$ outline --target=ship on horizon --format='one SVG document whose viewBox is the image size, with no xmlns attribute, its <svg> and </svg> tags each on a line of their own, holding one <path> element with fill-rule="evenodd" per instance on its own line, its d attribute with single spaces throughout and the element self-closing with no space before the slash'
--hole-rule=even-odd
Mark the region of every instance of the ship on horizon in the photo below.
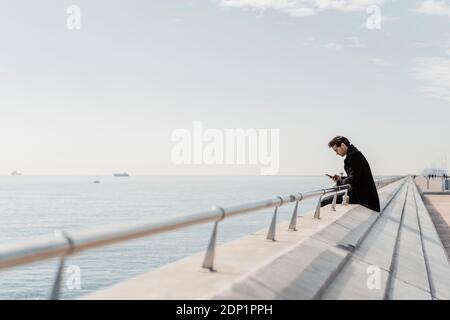
<svg viewBox="0 0 450 320">
<path fill-rule="evenodd" d="M 124 172 L 122 173 L 116 173 L 115 172 L 114 177 L 129 177 L 130 175 L 128 173 Z"/>
<path fill-rule="evenodd" d="M 13 171 L 12 173 L 11 171 L 11 176 L 21 176 L 22 174 L 21 173 L 17 171 Z"/>
</svg>

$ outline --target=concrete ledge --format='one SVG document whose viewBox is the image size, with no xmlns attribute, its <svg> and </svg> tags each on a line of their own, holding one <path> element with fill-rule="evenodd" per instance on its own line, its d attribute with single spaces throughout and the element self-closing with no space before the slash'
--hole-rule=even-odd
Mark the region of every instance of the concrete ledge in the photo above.
<svg viewBox="0 0 450 320">
<path fill-rule="evenodd" d="M 390 203 L 385 209 L 362 242 L 353 253 L 348 262 L 326 290 L 321 298 L 326 299 L 383 299 L 388 285 L 389 275 L 389 270 L 395 245 L 401 213 L 406 195 L 406 186 L 403 185 Z M 370 266 L 376 266 L 380 276 L 379 283 L 380 287 L 373 289 L 368 288 L 367 283 L 369 275 L 367 271 Z"/>
<path fill-rule="evenodd" d="M 214 299 L 313 299 L 324 286 L 333 274 L 339 271 L 340 267 L 349 256 L 348 252 L 331 246 L 325 243 L 315 239 L 309 239 L 306 242 L 290 251 L 275 259 L 267 266 L 250 275 L 242 281 L 233 283 L 230 288 L 219 294 L 212 297 Z M 259 290 L 262 286 L 266 290 Z"/>
<path fill-rule="evenodd" d="M 335 212 L 330 210 L 330 205 L 321 209 L 321 220 L 313 219 L 314 212 L 308 212 L 300 218 L 298 222 L 299 226 L 297 231 L 288 230 L 289 221 L 277 224 L 276 241 L 270 241 L 266 240 L 267 229 L 261 230 L 250 235 L 227 243 L 217 247 L 216 252 L 215 266 L 218 271 L 212 272 L 201 268 L 204 256 L 204 251 L 112 286 L 82 297 L 81 299 L 208 299 L 226 289 L 234 282 L 246 279 L 256 270 L 276 260 L 294 247 L 299 245 L 316 233 L 355 207 L 354 205 L 344 206 L 338 205 Z"/>
<path fill-rule="evenodd" d="M 430 285 L 428 279 L 428 273 L 422 245 L 422 232 L 419 224 L 416 206 L 416 200 L 414 196 L 414 184 L 410 182 L 407 197 L 404 209 L 403 217 L 398 242 L 398 250 L 394 259 L 394 263 L 395 269 L 391 271 L 393 277 L 395 278 L 392 283 L 392 299 L 402 299 L 407 296 L 409 290 L 417 293 L 417 297 L 424 297 L 431 300 Z"/>
<path fill-rule="evenodd" d="M 321 298 L 327 288 L 341 271 L 351 256 L 351 252 L 357 247 L 380 214 L 362 206 L 357 206 L 323 229 L 310 237 L 311 238 L 273 262 L 261 268 L 247 278 L 238 283 L 234 283 L 229 289 L 212 298 L 218 299 L 316 299 Z M 401 188 L 403 182 L 398 182 L 382 190 L 382 208 L 386 206 Z M 263 285 L 270 290 L 259 291 L 256 285 Z"/>
<path fill-rule="evenodd" d="M 378 213 L 356 205 L 343 206 L 337 205 L 337 212 L 330 211 L 330 205 L 321 209 L 321 220 L 312 219 L 314 212 L 307 213 L 300 218 L 298 232 L 288 230 L 288 221 L 277 224 L 276 242 L 265 240 L 267 228 L 253 234 L 222 245 L 216 248 L 216 258 L 215 262 L 218 272 L 210 272 L 200 267 L 204 256 L 204 251 L 176 262 L 83 297 L 81 299 L 209 299 L 213 298 L 228 299 L 310 299 L 320 295 L 321 290 L 326 287 L 349 257 L 350 252 L 335 245 L 340 242 L 357 244 Z M 389 201 L 401 184 L 397 182 L 382 189 L 383 201 Z M 330 226 L 341 229 L 340 238 L 325 237 Z M 353 226 L 357 226 L 358 231 L 354 231 Z M 362 209 L 367 211 L 360 215 Z M 347 218 L 348 213 L 355 212 Z"/>
<path fill-rule="evenodd" d="M 325 299 L 449 299 L 450 291 L 450 266 L 444 249 L 415 184 L 410 179 L 379 218 L 361 244 L 355 251 L 341 271 L 325 291 L 321 298 Z M 379 269 L 380 280 L 378 288 L 370 288 L 367 284 L 369 278 L 368 267 L 375 267 Z"/>
</svg>

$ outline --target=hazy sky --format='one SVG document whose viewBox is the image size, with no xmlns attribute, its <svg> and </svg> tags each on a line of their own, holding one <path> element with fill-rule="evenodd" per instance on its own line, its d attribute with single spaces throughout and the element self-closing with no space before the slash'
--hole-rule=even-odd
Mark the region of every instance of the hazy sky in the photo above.
<svg viewBox="0 0 450 320">
<path fill-rule="evenodd" d="M 340 172 L 344 161 L 327 148 L 327 141 L 336 134 L 346 135 L 367 157 L 375 174 L 400 174 L 417 172 L 429 165 L 438 165 L 446 155 L 450 161 L 449 125 L 450 119 L 450 1 L 305 0 L 132 0 L 124 1 L 102 0 L 42 1 L 0 0 L 0 174 L 9 174 L 13 169 L 32 175 L 108 175 L 122 170 L 135 175 L 207 174 L 216 175 L 260 174 L 258 165 L 174 165 L 171 161 L 171 133 L 178 128 L 192 129 L 194 120 L 201 120 L 205 127 L 222 130 L 235 128 L 280 129 L 280 174 L 318 174 Z M 383 17 L 380 30 L 366 28 L 367 7 L 372 4 L 379 5 Z M 66 25 L 68 5 L 81 7 L 81 30 L 69 30 Z"/>
</svg>

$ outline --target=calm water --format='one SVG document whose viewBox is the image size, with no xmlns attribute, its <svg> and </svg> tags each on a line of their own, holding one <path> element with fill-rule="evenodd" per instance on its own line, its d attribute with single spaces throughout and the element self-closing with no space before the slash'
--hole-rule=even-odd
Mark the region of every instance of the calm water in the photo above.
<svg viewBox="0 0 450 320">
<path fill-rule="evenodd" d="M 180 215 L 209 208 L 213 205 L 227 206 L 331 186 L 330 180 L 325 177 L 303 176 L 287 177 L 130 177 L 126 178 L 104 177 L 0 177 L 0 244 L 17 242 L 34 236 L 53 234 L 56 229 L 74 230 L 106 225 L 112 223 L 137 221 L 147 218 L 159 218 Z M 63 299 L 75 298 L 198 252 L 206 249 L 213 224 L 208 224 L 93 250 L 68 258 L 65 267 L 78 266 L 81 271 L 81 290 L 68 289 L 65 280 L 63 284 Z M 0 272 L 0 299 L 47 299 L 49 294 L 57 268 L 57 260 L 52 260 Z M 271 218 L 272 210 L 263 210 L 258 213 L 229 218 L 219 225 L 218 244 L 244 236 L 269 225 Z M 279 221 L 289 219 L 294 204 L 279 209 Z M 300 214 L 313 209 L 316 203 L 309 201 L 302 204 Z M 100 180 L 101 184 L 94 184 L 93 180 Z"/>
</svg>

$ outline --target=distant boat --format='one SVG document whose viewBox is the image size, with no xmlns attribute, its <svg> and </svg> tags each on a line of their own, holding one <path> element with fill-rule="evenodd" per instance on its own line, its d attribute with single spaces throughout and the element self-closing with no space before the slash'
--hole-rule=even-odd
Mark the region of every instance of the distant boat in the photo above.
<svg viewBox="0 0 450 320">
<path fill-rule="evenodd" d="M 101 182 L 97 180 L 96 180 L 92 182 L 95 183 L 97 184 Z"/>
<path fill-rule="evenodd" d="M 22 174 L 20 172 L 14 171 L 10 174 L 13 176 L 21 176 Z"/>
<path fill-rule="evenodd" d="M 129 177 L 129 174 L 124 172 L 125 173 L 115 173 L 114 176 L 117 177 Z"/>
</svg>

